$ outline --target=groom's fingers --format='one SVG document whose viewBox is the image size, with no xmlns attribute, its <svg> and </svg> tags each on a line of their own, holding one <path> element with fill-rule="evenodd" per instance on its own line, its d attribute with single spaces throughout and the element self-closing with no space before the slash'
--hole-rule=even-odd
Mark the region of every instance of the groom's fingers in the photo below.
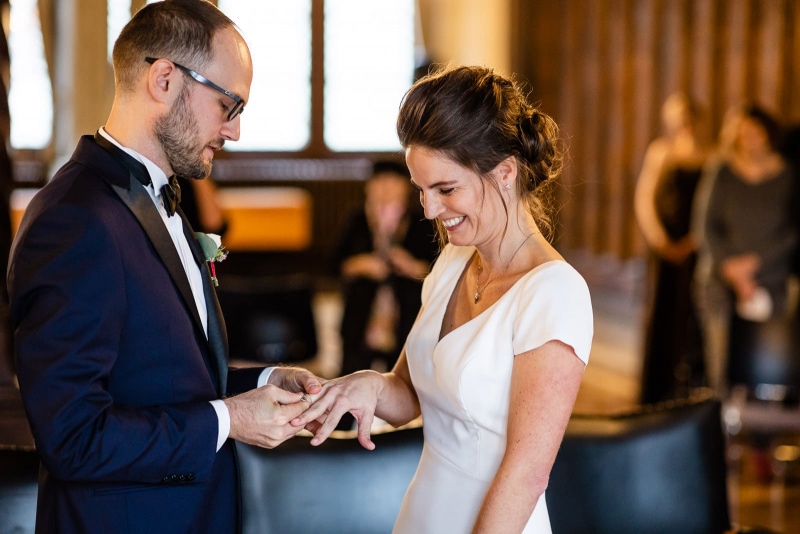
<svg viewBox="0 0 800 534">
<path fill-rule="evenodd" d="M 321 391 L 322 383 L 318 377 L 306 370 L 299 370 L 296 375 L 296 379 L 303 391 L 309 394 L 317 394 Z"/>
<path fill-rule="evenodd" d="M 230 427 L 229 436 L 236 440 L 266 448 L 273 448 L 298 432 L 300 428 L 288 425 L 287 422 L 301 415 L 304 410 L 308 407 L 307 403 L 299 402 L 302 395 L 298 393 L 291 393 L 270 384 L 241 394 L 224 399 L 230 415 Z"/>
<path fill-rule="evenodd" d="M 267 385 L 262 388 L 264 395 L 277 404 L 285 405 L 297 403 L 301 401 L 303 396 L 302 393 L 291 392 L 272 385 Z M 299 413 L 301 413 L 306 408 L 304 407 Z"/>
<path fill-rule="evenodd" d="M 306 369 L 296 368 L 280 367 L 275 369 L 270 377 L 269 383 L 286 390 L 294 392 L 319 393 L 322 386 L 322 380 Z"/>
</svg>

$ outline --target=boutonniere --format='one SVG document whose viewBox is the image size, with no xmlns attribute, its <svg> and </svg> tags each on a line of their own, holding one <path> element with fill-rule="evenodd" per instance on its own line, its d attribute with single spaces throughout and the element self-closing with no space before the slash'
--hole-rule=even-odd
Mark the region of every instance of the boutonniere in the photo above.
<svg viewBox="0 0 800 534">
<path fill-rule="evenodd" d="M 195 232 L 196 237 L 205 257 L 205 261 L 209 263 L 209 267 L 211 272 L 211 279 L 215 287 L 219 285 L 216 277 L 215 262 L 220 262 L 226 259 L 228 255 L 228 251 L 221 243 L 221 237 L 216 234 L 208 234 L 201 232 Z"/>
</svg>

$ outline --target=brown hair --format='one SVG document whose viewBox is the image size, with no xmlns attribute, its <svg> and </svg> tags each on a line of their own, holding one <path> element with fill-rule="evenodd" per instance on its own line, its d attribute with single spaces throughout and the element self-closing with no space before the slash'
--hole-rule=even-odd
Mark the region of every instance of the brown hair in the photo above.
<svg viewBox="0 0 800 534">
<path fill-rule="evenodd" d="M 491 68 L 472 66 L 442 67 L 418 80 L 404 96 L 397 121 L 397 132 L 402 147 L 418 146 L 439 152 L 456 163 L 477 173 L 485 184 L 495 182 L 488 182 L 489 174 L 500 162 L 513 155 L 517 162 L 517 190 L 545 236 L 552 239 L 552 222 L 543 201 L 547 196 L 545 190 L 560 173 L 563 157 L 563 150 L 558 128 L 553 119 L 530 104 L 517 81 L 496 74 Z M 446 235 L 440 226 L 440 237 Z"/>
<path fill-rule="evenodd" d="M 165 58 L 199 71 L 212 60 L 212 40 L 216 32 L 235 25 L 229 18 L 212 4 L 205 0 L 165 0 L 143 6 L 124 27 L 114 45 L 112 56 L 117 87 L 123 91 L 129 91 L 133 89 L 140 72 L 148 66 L 144 57 Z"/>
</svg>

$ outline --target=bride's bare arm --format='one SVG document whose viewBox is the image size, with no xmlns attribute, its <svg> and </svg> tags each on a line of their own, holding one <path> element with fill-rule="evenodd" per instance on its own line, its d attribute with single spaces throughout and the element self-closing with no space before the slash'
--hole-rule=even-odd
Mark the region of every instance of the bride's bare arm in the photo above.
<svg viewBox="0 0 800 534">
<path fill-rule="evenodd" d="M 512 377 L 508 424 L 507 447 L 499 469 L 492 482 L 482 504 L 473 534 L 488 532 L 518 532 L 522 530 L 548 483 L 549 475 L 564 434 L 579 388 L 585 365 L 575 354 L 572 348 L 558 341 L 551 341 L 540 347 L 515 357 Z"/>
<path fill-rule="evenodd" d="M 315 435 L 310 444 L 318 445 L 327 439 L 345 413 L 350 412 L 355 418 L 358 424 L 358 439 L 362 446 L 370 450 L 375 447 L 370 438 L 370 429 L 375 416 L 380 418 L 395 426 L 399 426 L 412 420 L 420 414 L 418 399 L 411 383 L 405 351 L 403 351 L 394 369 L 390 372 L 382 374 L 372 371 L 361 371 L 323 383 L 322 392 L 313 396 L 312 406 L 304 413 L 292 421 L 292 425 L 304 426 Z"/>
</svg>

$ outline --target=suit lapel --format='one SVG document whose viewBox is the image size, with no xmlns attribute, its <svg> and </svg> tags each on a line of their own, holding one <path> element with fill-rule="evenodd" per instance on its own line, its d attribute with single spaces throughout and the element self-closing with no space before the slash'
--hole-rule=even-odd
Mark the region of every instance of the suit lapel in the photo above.
<svg viewBox="0 0 800 534">
<path fill-rule="evenodd" d="M 200 268 L 207 311 L 207 321 L 208 341 L 212 356 L 217 369 L 220 393 L 224 396 L 226 392 L 228 365 L 228 345 L 227 334 L 223 315 L 213 286 L 211 282 L 211 274 L 207 263 L 191 227 L 182 210 L 178 207 L 177 213 L 182 218 L 184 233 L 194 257 Z"/>
<path fill-rule="evenodd" d="M 129 208 L 142 226 L 152 243 L 157 253 L 165 265 L 170 276 L 181 294 L 196 325 L 202 330 L 202 324 L 188 279 L 171 237 L 148 193 L 132 174 L 127 188 L 112 184 L 112 188 L 119 197 Z"/>
</svg>

